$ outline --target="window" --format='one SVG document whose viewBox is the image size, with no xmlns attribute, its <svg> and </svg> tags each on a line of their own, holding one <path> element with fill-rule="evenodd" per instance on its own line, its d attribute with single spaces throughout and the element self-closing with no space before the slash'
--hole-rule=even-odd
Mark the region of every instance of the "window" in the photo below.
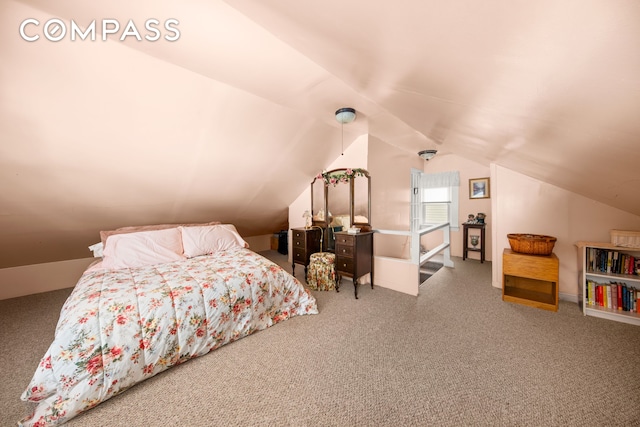
<svg viewBox="0 0 640 427">
<path fill-rule="evenodd" d="M 438 188 L 431 188 L 423 189 L 423 197 L 421 223 L 431 225 L 445 222 L 449 222 L 450 202 L 449 188 L 442 187 Z"/>
<path fill-rule="evenodd" d="M 421 173 L 420 180 L 420 190 L 419 195 L 421 207 L 420 212 L 420 227 L 424 226 L 444 223 L 449 222 L 452 230 L 458 230 L 458 208 L 459 174 L 457 171 L 432 174 L 427 174 Z"/>
</svg>

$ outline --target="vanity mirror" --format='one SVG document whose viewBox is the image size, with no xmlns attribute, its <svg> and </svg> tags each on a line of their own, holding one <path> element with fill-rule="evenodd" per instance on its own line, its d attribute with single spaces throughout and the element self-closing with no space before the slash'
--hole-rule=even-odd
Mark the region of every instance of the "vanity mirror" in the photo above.
<svg viewBox="0 0 640 427">
<path fill-rule="evenodd" d="M 335 238 L 333 234 L 340 231 L 348 231 L 350 228 L 365 232 L 371 230 L 370 214 L 371 210 L 370 196 L 371 192 L 370 175 L 365 169 L 358 169 L 344 168 L 331 170 L 318 175 L 311 184 L 311 209 L 313 220 L 313 225 L 320 227 L 324 230 L 324 241 L 323 250 L 333 251 Z"/>
</svg>

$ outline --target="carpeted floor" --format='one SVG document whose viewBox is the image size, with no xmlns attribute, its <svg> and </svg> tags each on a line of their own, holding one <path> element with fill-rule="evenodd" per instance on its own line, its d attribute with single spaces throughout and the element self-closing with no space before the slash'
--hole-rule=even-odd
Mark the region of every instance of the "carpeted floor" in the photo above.
<svg viewBox="0 0 640 427">
<path fill-rule="evenodd" d="M 456 268 L 441 268 L 421 288 L 417 298 L 378 287 L 359 286 L 359 300 L 354 300 L 351 282 L 344 281 L 340 292 L 315 292 L 321 314 L 294 318 L 153 377 L 69 422 L 69 426 L 523 426 L 640 426 L 640 327 L 584 316 L 575 303 L 561 302 L 558 313 L 502 302 L 500 290 L 491 286 L 491 263 L 454 258 Z M 14 425 L 26 409 L 18 398 L 51 340 L 60 307 L 70 290 L 0 301 L 0 426 Z M 292 270 L 285 257 L 271 250 L 264 254 Z M 303 280 L 300 267 L 297 276 Z"/>
</svg>

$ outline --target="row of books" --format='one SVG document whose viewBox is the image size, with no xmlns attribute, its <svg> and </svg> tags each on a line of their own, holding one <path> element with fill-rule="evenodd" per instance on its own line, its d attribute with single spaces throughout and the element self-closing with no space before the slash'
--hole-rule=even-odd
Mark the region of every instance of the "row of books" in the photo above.
<svg viewBox="0 0 640 427">
<path fill-rule="evenodd" d="M 589 272 L 594 272 L 635 275 L 640 275 L 640 258 L 632 255 L 614 250 L 586 247 L 587 268 Z"/>
<path fill-rule="evenodd" d="M 591 306 L 598 306 L 608 308 L 614 310 L 632 312 L 638 313 L 638 309 L 640 306 L 640 290 L 623 283 L 618 282 L 604 283 L 599 283 L 592 280 L 587 280 L 587 288 L 586 290 L 587 304 Z"/>
</svg>

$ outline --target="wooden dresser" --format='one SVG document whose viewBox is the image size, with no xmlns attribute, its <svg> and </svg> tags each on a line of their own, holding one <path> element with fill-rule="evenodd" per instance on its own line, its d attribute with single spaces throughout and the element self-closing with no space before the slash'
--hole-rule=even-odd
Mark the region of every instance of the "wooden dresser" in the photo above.
<svg viewBox="0 0 640 427">
<path fill-rule="evenodd" d="M 292 273 L 295 277 L 295 264 L 300 264 L 305 266 L 305 281 L 307 276 L 309 262 L 311 254 L 322 251 L 321 250 L 320 244 L 322 232 L 321 228 L 312 228 L 308 229 L 302 228 L 292 228 Z"/>
<path fill-rule="evenodd" d="M 337 286 L 337 291 L 343 275 L 353 279 L 355 296 L 356 300 L 358 297 L 358 279 L 366 274 L 370 273 L 371 279 L 371 286 L 373 290 L 373 232 L 362 232 L 355 234 L 350 234 L 346 232 L 335 232 L 336 275 L 338 275 Z"/>
</svg>

